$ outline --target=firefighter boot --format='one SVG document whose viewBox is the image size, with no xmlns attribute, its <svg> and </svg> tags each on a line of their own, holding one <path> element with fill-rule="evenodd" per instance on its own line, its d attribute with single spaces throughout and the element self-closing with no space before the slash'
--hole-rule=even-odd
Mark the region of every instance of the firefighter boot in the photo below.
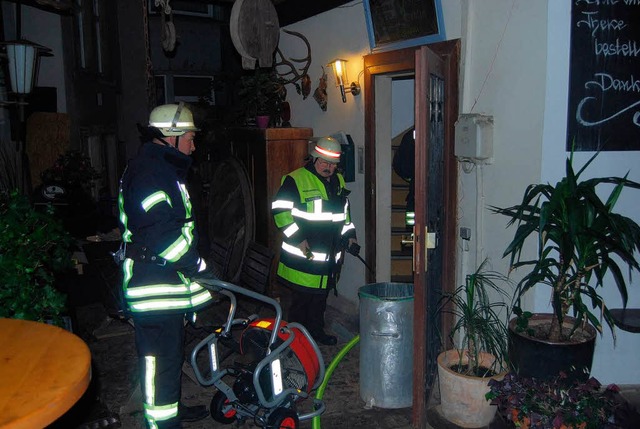
<svg viewBox="0 0 640 429">
<path fill-rule="evenodd" d="M 193 422 L 201 420 L 205 418 L 209 415 L 206 406 L 202 405 L 189 406 L 179 403 L 178 412 L 178 416 L 181 422 Z"/>
</svg>

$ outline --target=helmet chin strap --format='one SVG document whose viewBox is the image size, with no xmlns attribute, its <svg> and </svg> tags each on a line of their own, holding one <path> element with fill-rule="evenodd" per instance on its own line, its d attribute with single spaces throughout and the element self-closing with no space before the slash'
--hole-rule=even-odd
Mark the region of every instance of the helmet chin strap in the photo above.
<svg viewBox="0 0 640 429">
<path fill-rule="evenodd" d="M 163 138 L 165 136 L 155 136 L 155 140 L 156 139 L 166 146 L 179 150 L 179 142 L 180 136 L 176 136 L 175 145 L 172 145 Z"/>
<path fill-rule="evenodd" d="M 176 148 L 174 149 L 179 150 L 179 143 L 181 135 L 175 136 L 175 143 L 173 146 L 165 140 L 165 137 L 159 129 L 154 127 L 149 127 L 154 129 L 154 137 L 166 146 Z M 177 108 L 171 123 L 170 131 L 176 130 L 177 124 L 184 106 L 184 102 L 180 102 Z"/>
<path fill-rule="evenodd" d="M 156 138 L 163 143 L 165 145 L 169 147 L 171 147 L 177 150 L 179 150 L 179 142 L 180 136 L 174 136 L 176 137 L 175 141 L 175 145 L 173 146 L 163 138 L 159 137 Z"/>
<path fill-rule="evenodd" d="M 176 129 L 177 123 L 179 119 L 184 106 L 184 102 L 180 102 L 178 105 L 171 124 L 172 129 Z M 178 148 L 180 136 L 178 135 L 175 140 L 175 150 L 180 150 Z"/>
</svg>

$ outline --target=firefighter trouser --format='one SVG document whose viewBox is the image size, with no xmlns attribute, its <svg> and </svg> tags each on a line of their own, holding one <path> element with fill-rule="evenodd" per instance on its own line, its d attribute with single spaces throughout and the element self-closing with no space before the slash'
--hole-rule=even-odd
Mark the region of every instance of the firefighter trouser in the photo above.
<svg viewBox="0 0 640 429">
<path fill-rule="evenodd" d="M 181 428 L 178 416 L 178 405 L 181 394 L 181 374 L 184 357 L 184 314 L 170 315 L 134 316 L 135 339 L 138 356 L 140 373 L 140 381 L 147 424 L 150 429 L 169 429 Z"/>
<path fill-rule="evenodd" d="M 288 317 L 288 322 L 297 322 L 305 326 L 312 336 L 316 336 L 323 333 L 325 324 L 324 319 L 324 315 L 327 304 L 328 290 L 310 293 L 296 289 L 292 289 L 290 294 L 291 300 Z"/>
</svg>

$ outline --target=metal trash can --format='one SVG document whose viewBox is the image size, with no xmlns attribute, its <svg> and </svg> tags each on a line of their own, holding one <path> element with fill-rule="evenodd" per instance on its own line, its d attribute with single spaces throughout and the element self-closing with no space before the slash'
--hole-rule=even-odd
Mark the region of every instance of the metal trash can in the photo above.
<svg viewBox="0 0 640 429">
<path fill-rule="evenodd" d="M 412 403 L 413 365 L 413 315 L 414 285 L 406 283 L 387 283 L 370 284 L 360 287 L 358 293 L 360 306 L 359 315 L 360 337 L 360 395 L 366 407 L 376 407 L 392 409 L 410 407 Z"/>
</svg>

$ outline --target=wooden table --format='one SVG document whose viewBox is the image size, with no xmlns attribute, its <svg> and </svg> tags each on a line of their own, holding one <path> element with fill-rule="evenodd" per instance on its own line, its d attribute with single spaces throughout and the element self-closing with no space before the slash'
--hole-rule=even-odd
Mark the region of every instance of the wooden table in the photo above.
<svg viewBox="0 0 640 429">
<path fill-rule="evenodd" d="M 91 354 L 86 344 L 77 336 L 60 328 L 42 323 L 13 319 L 0 318 L 0 429 L 25 429 L 42 428 L 53 422 L 73 406 L 84 393 L 91 378 Z"/>
</svg>

